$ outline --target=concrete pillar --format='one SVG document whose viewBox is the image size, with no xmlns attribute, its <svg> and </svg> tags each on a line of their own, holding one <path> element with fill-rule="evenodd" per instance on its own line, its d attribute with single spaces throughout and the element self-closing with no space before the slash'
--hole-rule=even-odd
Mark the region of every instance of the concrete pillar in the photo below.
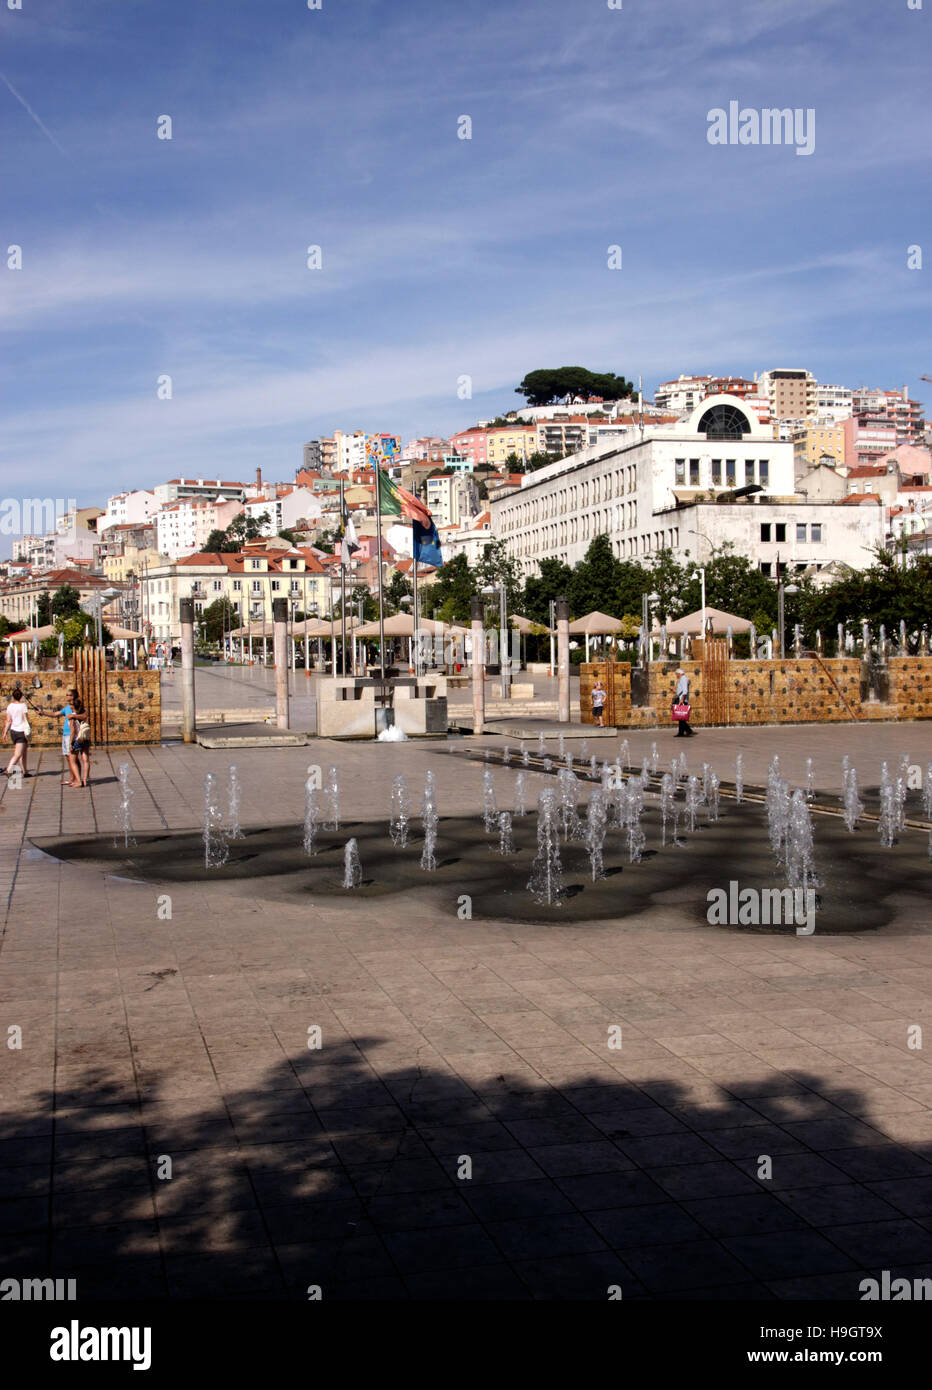
<svg viewBox="0 0 932 1390">
<path fill-rule="evenodd" d="M 472 681 L 474 728 L 474 734 L 481 734 L 484 730 L 485 707 L 484 690 L 485 667 L 484 658 L 484 603 L 481 597 L 473 597 L 470 602 L 472 642 Z"/>
<path fill-rule="evenodd" d="M 272 602 L 273 634 L 273 655 L 275 671 L 277 727 L 281 729 L 289 729 L 288 657 L 287 639 L 288 601 L 283 598 L 274 598 Z"/>
<path fill-rule="evenodd" d="M 570 690 L 569 669 L 570 663 L 569 640 L 569 612 L 567 600 L 561 598 L 556 600 L 555 609 L 557 632 L 558 703 L 558 721 L 567 724 L 570 720 Z"/>
<path fill-rule="evenodd" d="M 179 603 L 181 630 L 182 683 L 182 726 L 183 742 L 188 743 L 196 742 L 196 717 L 194 663 L 194 598 L 180 598 Z"/>
</svg>

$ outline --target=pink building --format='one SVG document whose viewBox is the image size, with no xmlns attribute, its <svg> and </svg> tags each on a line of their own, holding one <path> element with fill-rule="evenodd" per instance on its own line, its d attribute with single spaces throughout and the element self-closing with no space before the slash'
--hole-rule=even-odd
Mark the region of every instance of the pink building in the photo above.
<svg viewBox="0 0 932 1390">
<path fill-rule="evenodd" d="M 476 425 L 450 436 L 450 442 L 451 451 L 462 455 L 469 459 L 474 467 L 485 466 L 488 458 L 488 430 Z"/>
</svg>

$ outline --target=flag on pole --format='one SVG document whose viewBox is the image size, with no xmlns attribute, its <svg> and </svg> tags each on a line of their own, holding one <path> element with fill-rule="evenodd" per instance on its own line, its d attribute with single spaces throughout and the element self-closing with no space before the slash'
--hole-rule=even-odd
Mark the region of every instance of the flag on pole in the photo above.
<svg viewBox="0 0 932 1390">
<path fill-rule="evenodd" d="M 379 515 L 403 516 L 413 521 L 417 521 L 428 531 L 433 525 L 432 515 L 424 503 L 413 494 L 398 485 L 382 469 L 377 469 L 379 501 Z"/>
<path fill-rule="evenodd" d="M 341 507 L 340 521 L 337 531 L 337 537 L 341 544 L 341 561 L 344 566 L 349 565 L 351 557 L 360 547 L 354 524 L 344 501 Z"/>
<path fill-rule="evenodd" d="M 443 563 L 439 535 L 435 524 L 431 516 L 429 526 L 425 527 L 416 517 L 412 522 L 413 534 L 413 558 L 420 563 L 439 568 Z"/>
</svg>

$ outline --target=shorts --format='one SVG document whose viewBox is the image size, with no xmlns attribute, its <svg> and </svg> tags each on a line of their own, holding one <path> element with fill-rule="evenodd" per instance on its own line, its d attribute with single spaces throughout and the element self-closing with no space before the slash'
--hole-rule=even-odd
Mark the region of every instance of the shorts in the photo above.
<svg viewBox="0 0 932 1390">
<path fill-rule="evenodd" d="M 70 734 L 66 735 L 62 734 L 62 754 L 65 758 L 70 755 L 72 751 L 71 738 Z"/>
<path fill-rule="evenodd" d="M 73 752 L 80 754 L 89 755 L 90 751 L 90 739 L 82 739 L 76 741 L 74 745 Z"/>
<path fill-rule="evenodd" d="M 14 744 L 22 743 L 26 744 L 27 738 L 25 732 L 21 731 L 11 730 L 11 739 Z"/>
<path fill-rule="evenodd" d="M 604 704 L 593 704 L 592 708 L 592 712 L 594 716 L 599 716 L 603 714 L 604 710 Z"/>
</svg>

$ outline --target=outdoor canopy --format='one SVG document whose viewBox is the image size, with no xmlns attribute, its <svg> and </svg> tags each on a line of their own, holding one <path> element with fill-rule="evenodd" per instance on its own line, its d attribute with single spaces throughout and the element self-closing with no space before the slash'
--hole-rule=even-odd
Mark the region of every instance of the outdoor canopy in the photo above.
<svg viewBox="0 0 932 1390">
<path fill-rule="evenodd" d="M 622 630 L 623 624 L 621 619 L 615 618 L 595 610 L 569 624 L 569 631 L 571 635 L 585 635 L 589 636 L 614 634 Z"/>
<path fill-rule="evenodd" d="M 713 635 L 725 635 L 730 627 L 733 633 L 747 633 L 752 626 L 748 620 L 707 605 L 705 611 L 706 621 L 711 619 Z M 666 631 L 669 636 L 701 635 L 703 610 L 699 609 L 694 612 L 666 624 Z"/>
</svg>

